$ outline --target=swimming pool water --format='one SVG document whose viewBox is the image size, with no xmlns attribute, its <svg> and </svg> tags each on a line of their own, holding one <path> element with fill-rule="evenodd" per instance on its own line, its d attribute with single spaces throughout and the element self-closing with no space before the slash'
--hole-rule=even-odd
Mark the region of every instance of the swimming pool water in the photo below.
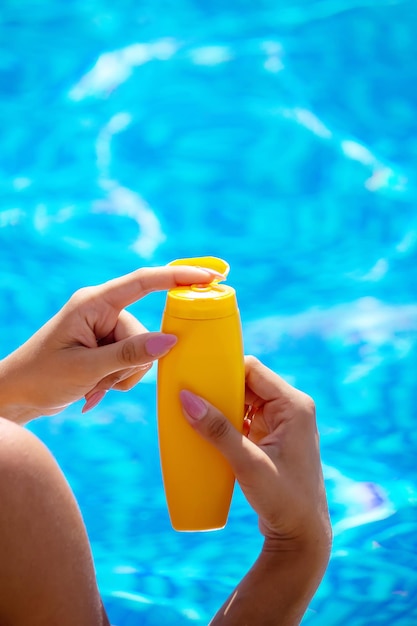
<svg viewBox="0 0 417 626">
<path fill-rule="evenodd" d="M 110 2 L 103 0 L 56 2 L 6 0 L 2 3 L 0 73 L 2 123 L 0 233 L 0 288 L 1 356 L 10 352 L 52 315 L 79 286 L 97 283 L 144 265 L 164 264 L 174 258 L 209 253 L 227 258 L 231 265 L 230 282 L 238 291 L 246 349 L 316 399 L 326 481 L 336 540 L 328 572 L 305 617 L 304 624 L 326 626 L 411 626 L 417 623 L 417 478 L 416 461 L 417 323 L 416 276 L 417 238 L 416 195 L 417 5 L 407 0 L 240 2 Z M 169 526 L 160 477 L 155 420 L 155 374 L 151 372 L 140 386 L 128 394 L 111 394 L 88 416 L 81 416 L 81 404 L 30 426 L 54 452 L 78 497 L 92 543 L 100 587 L 115 626 L 205 624 L 255 559 L 261 544 L 255 516 L 237 488 L 228 524 L 224 531 L 202 535 L 174 533 Z M 159 328 L 164 296 L 156 293 L 131 308 L 150 329 Z"/>
</svg>

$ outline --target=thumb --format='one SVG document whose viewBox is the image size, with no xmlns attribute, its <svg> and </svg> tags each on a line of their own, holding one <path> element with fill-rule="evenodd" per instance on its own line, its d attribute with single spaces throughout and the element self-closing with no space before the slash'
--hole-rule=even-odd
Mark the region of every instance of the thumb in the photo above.
<svg viewBox="0 0 417 626">
<path fill-rule="evenodd" d="M 192 427 L 205 439 L 217 448 L 229 462 L 239 482 L 245 483 L 259 463 L 260 457 L 264 455 L 259 448 L 234 427 L 232 423 L 216 408 L 204 399 L 186 390 L 181 390 L 180 398 L 185 418 Z M 243 412 L 242 414 L 242 425 L 243 423 Z"/>
<path fill-rule="evenodd" d="M 97 377 L 101 378 L 118 371 L 147 364 L 166 354 L 175 344 L 178 341 L 175 335 L 160 333 L 143 333 L 110 344 L 87 350 L 84 354 L 88 362 L 87 366 L 95 373 Z"/>
</svg>

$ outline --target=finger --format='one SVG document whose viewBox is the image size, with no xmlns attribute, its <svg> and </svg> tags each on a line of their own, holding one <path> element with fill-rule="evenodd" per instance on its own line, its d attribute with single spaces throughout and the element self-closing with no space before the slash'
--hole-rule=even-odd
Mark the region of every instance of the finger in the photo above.
<svg viewBox="0 0 417 626">
<path fill-rule="evenodd" d="M 87 349 L 81 348 L 83 361 L 83 365 L 90 374 L 94 373 L 96 379 L 102 379 L 112 374 L 128 369 L 146 365 L 164 355 L 176 344 L 177 340 L 175 335 L 160 333 L 146 333 L 132 337 L 110 344 L 91 349 Z"/>
<path fill-rule="evenodd" d="M 202 398 L 186 390 L 181 390 L 180 397 L 184 414 L 188 422 L 201 436 L 217 448 L 228 460 L 238 480 L 246 483 L 257 465 L 261 457 L 265 456 L 263 451 L 241 434 L 221 412 Z"/>
<path fill-rule="evenodd" d="M 144 376 L 148 373 L 153 366 L 153 361 L 143 366 L 139 369 L 129 375 L 124 377 L 117 383 L 112 386 L 112 389 L 120 391 L 128 391 L 141 381 Z"/>
<path fill-rule="evenodd" d="M 106 390 L 95 390 L 88 395 L 88 398 L 86 395 L 86 401 L 82 409 L 82 413 L 86 413 L 88 411 L 92 410 L 94 407 L 98 405 L 101 400 L 103 399 L 106 394 Z"/>
<path fill-rule="evenodd" d="M 106 376 L 99 381 L 85 396 L 87 402 L 96 391 L 107 391 L 111 389 L 122 391 L 126 391 L 130 389 L 139 382 L 152 367 L 154 362 L 150 362 L 143 365 L 138 366 L 134 368 L 129 368 L 115 372 Z"/>
<path fill-rule="evenodd" d="M 205 439 L 217 448 L 229 462 L 247 500 L 258 514 L 261 520 L 272 520 L 279 525 L 279 519 L 285 508 L 286 494 L 285 484 L 277 466 L 269 456 L 266 451 L 252 442 L 239 432 L 226 418 L 220 411 L 201 398 L 184 389 L 180 394 L 184 414 L 190 425 Z"/>
<path fill-rule="evenodd" d="M 134 374 L 127 375 L 127 373 L 123 379 L 117 381 L 110 376 L 103 379 L 92 389 L 85 395 L 85 403 L 82 409 L 83 414 L 98 405 L 101 400 L 105 397 L 107 391 L 111 389 L 121 391 L 127 391 L 133 388 L 145 375 L 152 367 L 154 363 L 149 363 L 139 367 Z M 126 370 L 126 372 L 132 372 L 132 370 Z"/>
<path fill-rule="evenodd" d="M 124 309 L 120 311 L 115 327 L 109 334 L 98 341 L 99 345 L 104 345 L 125 339 L 129 337 L 149 332 L 147 328 L 134 316 L 129 312 Z"/>
<path fill-rule="evenodd" d="M 245 367 L 246 391 L 245 402 L 249 405 L 256 404 L 256 399 L 260 399 L 266 402 L 282 397 L 294 395 L 295 390 L 292 386 L 270 369 L 261 363 L 256 357 L 250 356 L 245 356 Z"/>
<path fill-rule="evenodd" d="M 165 267 L 146 268 L 142 268 L 124 276 L 109 281 L 95 288 L 97 294 L 106 298 L 107 302 L 116 308 L 120 310 L 138 300 L 151 292 L 171 289 L 177 286 L 193 284 L 194 283 L 208 283 L 215 279 L 223 276 L 215 271 L 210 269 L 187 266 L 163 266 Z"/>
</svg>

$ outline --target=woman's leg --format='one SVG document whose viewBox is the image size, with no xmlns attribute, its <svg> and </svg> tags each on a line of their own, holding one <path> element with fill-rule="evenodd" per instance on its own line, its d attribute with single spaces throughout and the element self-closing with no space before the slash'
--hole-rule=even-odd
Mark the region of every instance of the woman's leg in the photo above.
<svg viewBox="0 0 417 626">
<path fill-rule="evenodd" d="M 84 524 L 77 504 L 69 486 L 55 460 L 45 446 L 29 431 L 0 417 L 0 626 L 108 626 L 109 622 L 105 614 L 97 587 L 90 547 Z"/>
</svg>

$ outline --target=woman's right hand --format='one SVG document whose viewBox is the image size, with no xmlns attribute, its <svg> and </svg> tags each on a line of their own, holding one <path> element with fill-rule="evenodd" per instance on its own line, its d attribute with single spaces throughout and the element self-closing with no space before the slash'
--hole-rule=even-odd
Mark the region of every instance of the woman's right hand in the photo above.
<svg viewBox="0 0 417 626">
<path fill-rule="evenodd" d="M 310 397 L 293 387 L 253 357 L 246 357 L 246 417 L 244 427 L 247 437 L 241 435 L 219 411 L 201 398 L 194 397 L 187 391 L 182 394 L 183 405 L 190 424 L 205 438 L 221 451 L 228 460 L 246 497 L 259 516 L 260 530 L 268 540 L 299 541 L 308 536 L 316 529 L 326 535 L 329 529 L 327 505 L 320 459 L 319 440 L 316 424 L 314 403 Z"/>
<path fill-rule="evenodd" d="M 251 581 L 252 591 L 248 592 L 247 605 L 241 598 L 246 582 L 241 583 L 228 608 L 226 624 L 253 623 L 257 621 L 242 621 L 252 612 L 264 624 L 296 624 L 314 593 L 326 569 L 331 545 L 331 531 L 320 458 L 319 443 L 314 404 L 310 397 L 293 387 L 253 357 L 246 357 L 246 416 L 243 435 L 237 431 L 225 417 L 205 400 L 185 390 L 181 394 L 185 416 L 193 428 L 222 452 L 229 462 L 248 501 L 259 516 L 259 527 L 266 539 L 260 560 L 246 578 Z M 274 608 L 282 614 L 282 619 L 273 622 L 271 615 Z M 273 579 L 282 591 L 289 587 L 280 600 Z M 264 599 L 265 605 L 256 606 L 255 597 Z M 214 624 L 223 623 L 219 613 Z"/>
</svg>

